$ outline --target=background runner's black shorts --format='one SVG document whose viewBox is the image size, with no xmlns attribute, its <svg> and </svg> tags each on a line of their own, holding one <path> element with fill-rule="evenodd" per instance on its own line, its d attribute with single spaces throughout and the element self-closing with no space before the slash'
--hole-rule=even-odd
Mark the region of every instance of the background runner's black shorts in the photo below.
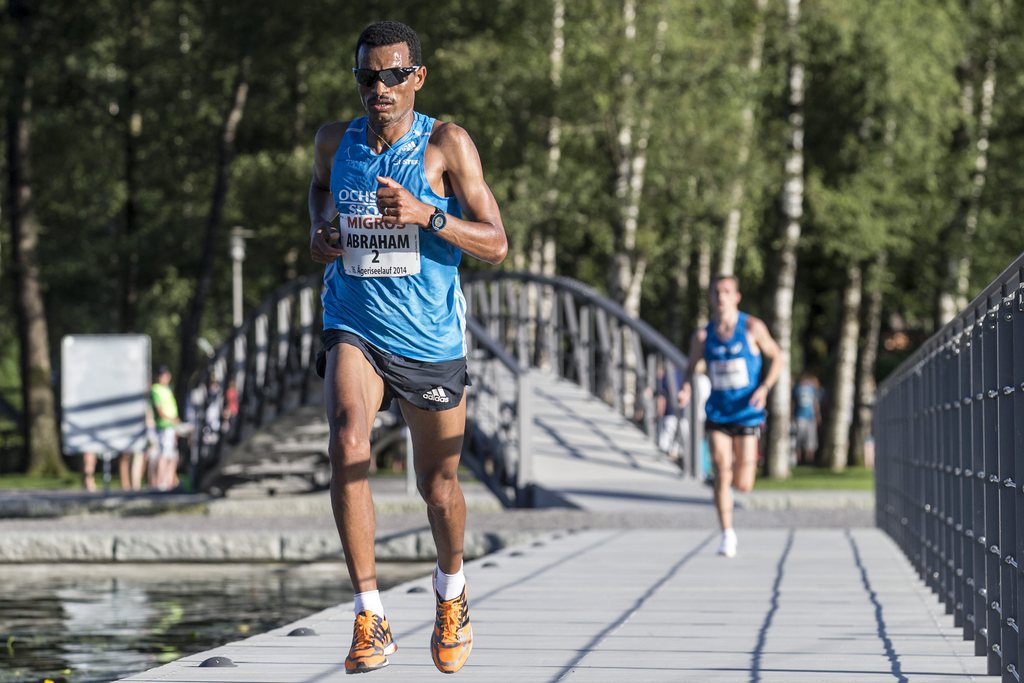
<svg viewBox="0 0 1024 683">
<path fill-rule="evenodd" d="M 708 420 L 705 424 L 705 428 L 706 432 L 715 431 L 721 432 L 731 437 L 744 436 L 753 436 L 760 439 L 761 435 L 761 426 L 748 426 L 736 424 L 719 423 Z"/>
<path fill-rule="evenodd" d="M 420 361 L 393 354 L 378 348 L 355 334 L 344 330 L 328 329 L 321 333 L 322 348 L 317 357 L 316 366 L 317 376 L 324 377 L 326 370 L 326 355 L 337 344 L 344 343 L 358 348 L 384 382 L 384 393 L 379 410 L 387 410 L 395 396 L 405 399 L 418 408 L 431 411 L 441 411 L 457 407 L 461 402 L 465 388 L 471 385 L 465 358 L 439 362 Z"/>
</svg>

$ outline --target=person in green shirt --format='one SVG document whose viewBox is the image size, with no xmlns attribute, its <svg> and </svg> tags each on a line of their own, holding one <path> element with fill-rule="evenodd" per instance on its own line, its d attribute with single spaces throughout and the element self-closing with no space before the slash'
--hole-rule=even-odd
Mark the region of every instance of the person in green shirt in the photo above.
<svg viewBox="0 0 1024 683">
<path fill-rule="evenodd" d="M 153 408 L 159 445 L 155 457 L 150 461 L 150 485 L 161 491 L 172 490 L 177 484 L 177 470 L 179 455 L 177 445 L 177 428 L 180 422 L 176 400 L 170 385 L 172 376 L 168 366 L 160 366 L 157 372 L 157 382 L 152 385 L 150 397 Z"/>
</svg>

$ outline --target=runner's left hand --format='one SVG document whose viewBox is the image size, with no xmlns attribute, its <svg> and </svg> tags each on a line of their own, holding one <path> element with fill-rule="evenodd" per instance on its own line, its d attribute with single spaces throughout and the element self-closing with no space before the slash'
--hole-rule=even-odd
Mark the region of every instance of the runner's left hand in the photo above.
<svg viewBox="0 0 1024 683">
<path fill-rule="evenodd" d="M 396 181 L 389 177 L 377 176 L 376 180 L 381 184 L 377 191 L 377 206 L 381 213 L 383 222 L 394 225 L 407 224 L 412 224 L 424 227 L 428 225 L 433 208 L 415 198 L 412 194 Z"/>
<path fill-rule="evenodd" d="M 753 393 L 749 402 L 750 406 L 759 409 L 763 408 L 766 406 L 768 390 L 765 386 L 758 386 Z"/>
</svg>

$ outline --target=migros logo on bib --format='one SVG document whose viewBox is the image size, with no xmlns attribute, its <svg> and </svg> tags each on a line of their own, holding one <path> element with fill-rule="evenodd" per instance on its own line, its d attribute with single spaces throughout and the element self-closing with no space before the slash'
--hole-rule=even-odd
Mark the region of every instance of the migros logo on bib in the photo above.
<svg viewBox="0 0 1024 683">
<path fill-rule="evenodd" d="M 346 228 L 365 229 L 367 230 L 380 229 L 392 230 L 405 228 L 405 224 L 384 223 L 382 215 L 347 214 L 343 216 Z"/>
</svg>

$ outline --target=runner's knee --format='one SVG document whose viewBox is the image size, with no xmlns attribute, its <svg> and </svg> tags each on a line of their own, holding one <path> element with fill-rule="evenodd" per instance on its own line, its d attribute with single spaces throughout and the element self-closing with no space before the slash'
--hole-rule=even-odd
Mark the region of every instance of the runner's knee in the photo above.
<svg viewBox="0 0 1024 683">
<path fill-rule="evenodd" d="M 740 492 L 745 493 L 750 492 L 753 488 L 753 481 L 749 479 L 744 478 L 740 478 L 735 480 L 732 485 L 734 489 Z"/>
<path fill-rule="evenodd" d="M 362 465 L 368 468 L 371 455 L 370 441 L 362 430 L 343 427 L 339 428 L 332 428 L 330 447 L 330 453 L 332 465 L 337 474 L 340 470 L 351 471 L 352 467 Z"/>
<path fill-rule="evenodd" d="M 417 487 L 423 499 L 430 508 L 448 508 L 456 502 L 457 496 L 461 493 L 457 478 L 436 474 L 434 475 L 418 475 L 417 480 Z"/>
</svg>

